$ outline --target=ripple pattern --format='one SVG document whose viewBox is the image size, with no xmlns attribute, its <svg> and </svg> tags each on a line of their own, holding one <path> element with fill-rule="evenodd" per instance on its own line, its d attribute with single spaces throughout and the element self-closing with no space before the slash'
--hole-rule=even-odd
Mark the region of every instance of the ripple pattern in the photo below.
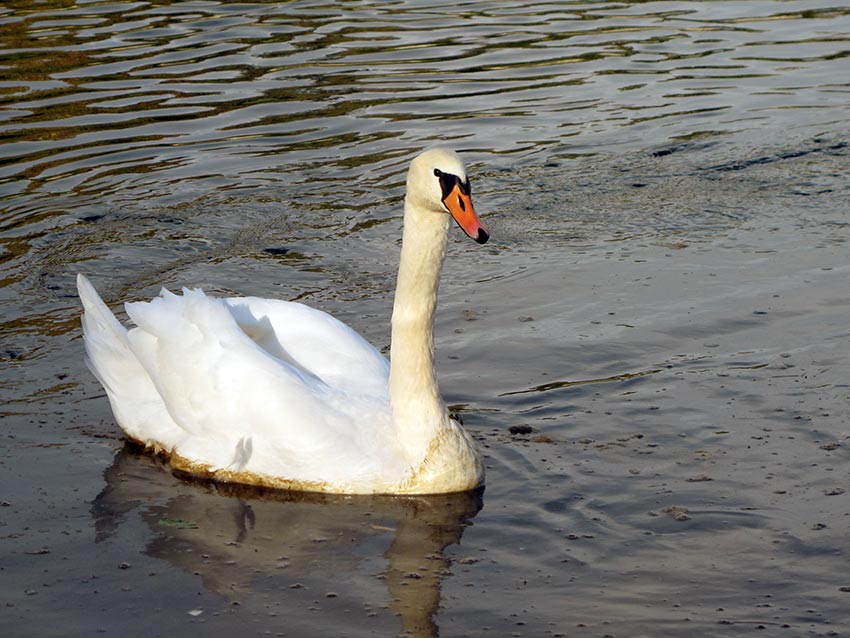
<svg viewBox="0 0 850 638">
<path fill-rule="evenodd" d="M 5 97 L 0 113 L 0 195 L 6 209 L 5 226 L 53 208 L 56 193 L 80 199 L 95 193 L 114 202 L 185 200 L 212 188 L 252 188 L 282 179 L 321 189 L 365 163 L 390 167 L 397 180 L 410 151 L 430 143 L 448 142 L 496 163 L 532 162 L 628 149 L 638 145 L 746 134 L 765 126 L 828 126 L 845 116 L 849 81 L 845 68 L 850 48 L 850 9 L 819 1 L 592 3 L 400 2 L 311 2 L 232 4 L 216 2 L 39 2 L 20 0 L 0 8 L 0 91 Z"/>
</svg>

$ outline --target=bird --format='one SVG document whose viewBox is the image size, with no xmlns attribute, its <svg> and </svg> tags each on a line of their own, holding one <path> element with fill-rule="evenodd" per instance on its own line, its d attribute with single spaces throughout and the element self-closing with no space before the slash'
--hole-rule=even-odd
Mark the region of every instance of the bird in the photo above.
<svg viewBox="0 0 850 638">
<path fill-rule="evenodd" d="M 439 282 L 452 220 L 476 243 L 485 244 L 491 235 L 473 207 L 469 178 L 459 154 L 447 148 L 432 148 L 411 160 L 406 182 L 401 251 L 391 323 L 390 361 L 354 330 L 331 315 L 298 302 L 254 297 L 216 298 L 194 288 L 175 294 L 163 288 L 154 299 L 123 304 L 133 327 L 120 324 L 83 273 L 77 275 L 87 365 L 104 388 L 116 421 L 128 440 L 166 458 L 173 471 L 207 479 L 283 490 L 351 494 L 438 494 L 475 490 L 484 484 L 484 463 L 474 440 L 441 399 L 435 374 L 433 327 Z"/>
</svg>

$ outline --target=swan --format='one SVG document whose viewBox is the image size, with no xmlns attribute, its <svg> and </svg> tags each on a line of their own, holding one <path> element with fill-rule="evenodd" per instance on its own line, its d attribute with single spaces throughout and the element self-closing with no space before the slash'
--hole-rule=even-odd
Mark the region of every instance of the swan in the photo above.
<svg viewBox="0 0 850 638">
<path fill-rule="evenodd" d="M 406 183 L 401 254 L 391 324 L 390 361 L 355 331 L 326 313 L 299 303 L 253 297 L 213 298 L 198 289 L 184 289 L 180 296 L 163 289 L 152 301 L 123 304 L 135 327 L 127 329 L 118 321 L 83 274 L 76 277 L 83 308 L 82 323 L 88 365 L 105 390 L 115 418 L 128 439 L 166 457 L 173 469 L 213 480 L 292 490 L 349 494 L 432 494 L 468 491 L 484 484 L 484 465 L 475 444 L 459 422 L 449 414 L 439 394 L 434 368 L 433 319 L 451 218 L 476 242 L 483 245 L 490 235 L 473 208 L 469 181 L 462 161 L 453 150 L 431 148 L 411 160 Z"/>
</svg>

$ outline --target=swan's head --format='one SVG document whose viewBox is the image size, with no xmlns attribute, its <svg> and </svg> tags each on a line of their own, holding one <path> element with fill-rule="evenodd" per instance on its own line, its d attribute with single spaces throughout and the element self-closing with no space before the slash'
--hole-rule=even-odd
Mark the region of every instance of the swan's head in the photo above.
<svg viewBox="0 0 850 638">
<path fill-rule="evenodd" d="M 407 198 L 415 206 L 421 210 L 451 215 L 465 233 L 477 242 L 483 245 L 489 238 L 489 232 L 477 215 L 472 204 L 470 186 L 464 165 L 457 153 L 449 149 L 437 148 L 420 153 L 411 163 L 407 181 Z"/>
</svg>

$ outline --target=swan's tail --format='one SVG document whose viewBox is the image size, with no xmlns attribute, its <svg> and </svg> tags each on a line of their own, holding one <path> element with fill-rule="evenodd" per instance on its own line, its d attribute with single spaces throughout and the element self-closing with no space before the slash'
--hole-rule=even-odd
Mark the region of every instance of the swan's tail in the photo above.
<svg viewBox="0 0 850 638">
<path fill-rule="evenodd" d="M 87 356 L 86 363 L 105 389 L 117 422 L 131 439 L 147 444 L 154 444 L 165 440 L 165 434 L 173 431 L 175 427 L 154 385 L 131 348 L 128 337 L 128 331 L 114 316 L 85 276 L 78 274 L 77 279 L 78 292 L 84 308 L 82 319 L 85 347 Z"/>
<path fill-rule="evenodd" d="M 111 396 L 122 386 L 120 371 L 131 359 L 135 364 L 135 358 L 130 351 L 127 342 L 127 330 L 122 326 L 102 300 L 88 279 L 83 274 L 77 274 L 78 293 L 83 305 L 82 323 L 87 357 L 85 362 Z"/>
</svg>

